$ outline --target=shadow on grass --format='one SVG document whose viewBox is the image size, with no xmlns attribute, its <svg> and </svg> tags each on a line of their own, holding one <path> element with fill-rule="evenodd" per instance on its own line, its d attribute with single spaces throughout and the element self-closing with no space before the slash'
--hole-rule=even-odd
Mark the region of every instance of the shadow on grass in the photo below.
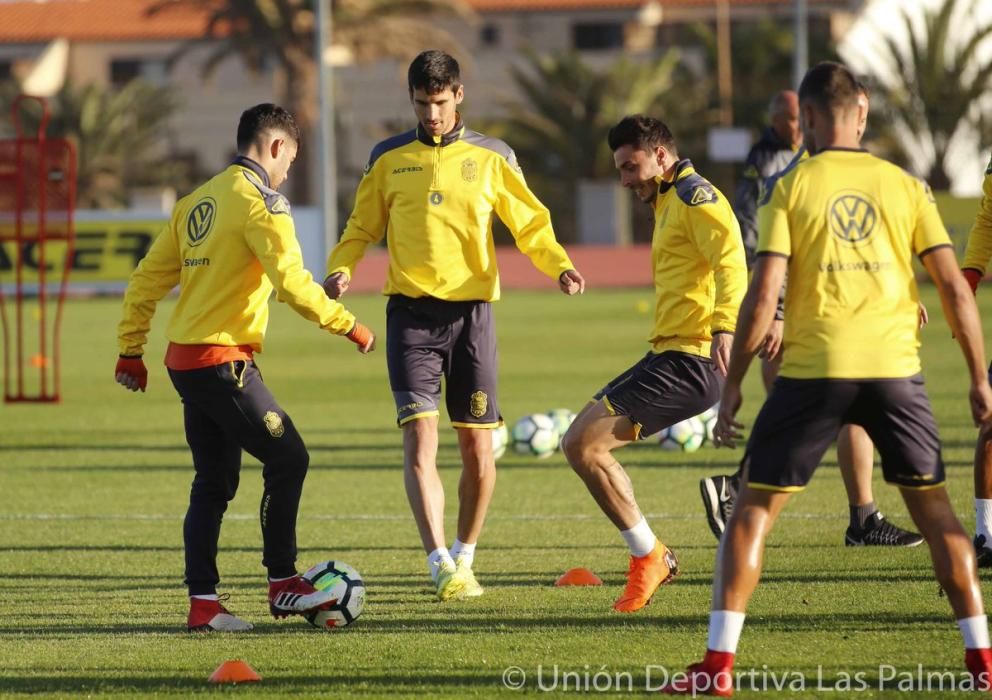
<svg viewBox="0 0 992 700">
<path fill-rule="evenodd" d="M 263 678 L 261 683 L 216 687 L 218 692 L 251 692 L 254 688 L 261 692 L 299 692 L 311 697 L 348 694 L 391 693 L 422 694 L 426 696 L 476 694 L 487 688 L 496 694 L 505 690 L 500 678 L 500 669 L 474 674 L 445 669 L 443 673 L 422 673 L 412 670 L 407 673 L 349 669 L 343 668 L 337 673 L 311 668 L 306 673 L 284 678 L 267 675 L 263 666 L 259 671 Z M 41 674 L 19 675 L 0 673 L 0 685 L 6 693 L 92 693 L 185 695 L 195 692 L 200 693 L 211 688 L 206 682 L 206 673 L 193 677 L 181 675 L 137 675 L 130 669 L 105 669 L 101 678 L 75 674 Z"/>
<path fill-rule="evenodd" d="M 636 629 L 658 631 L 659 626 L 670 632 L 704 633 L 709 615 L 702 609 L 691 614 L 673 613 L 631 615 L 593 610 L 586 615 L 560 614 L 508 616 L 504 611 L 497 615 L 490 609 L 468 603 L 457 606 L 430 601 L 421 608 L 422 613 L 415 617 L 391 617 L 367 615 L 345 633 L 351 636 L 386 634 L 413 634 L 476 635 L 481 632 L 505 634 L 584 629 L 597 636 Z M 791 613 L 770 615 L 749 615 L 747 629 L 778 632 L 802 633 L 882 631 L 895 633 L 903 629 L 915 632 L 946 630 L 949 617 L 945 614 L 897 614 L 854 612 L 805 614 Z M 161 624 L 108 623 L 100 624 L 89 622 L 73 625 L 68 619 L 54 631 L 51 625 L 0 625 L 0 637 L 11 636 L 19 641 L 64 638 L 76 636 L 144 634 L 169 636 L 177 643 L 215 643 L 218 635 L 187 632 L 183 627 L 183 615 L 177 615 L 175 621 Z M 301 633 L 312 632 L 302 620 L 273 621 L 255 616 L 255 630 L 236 637 L 242 641 L 253 637 L 287 636 L 295 638 Z"/>
</svg>

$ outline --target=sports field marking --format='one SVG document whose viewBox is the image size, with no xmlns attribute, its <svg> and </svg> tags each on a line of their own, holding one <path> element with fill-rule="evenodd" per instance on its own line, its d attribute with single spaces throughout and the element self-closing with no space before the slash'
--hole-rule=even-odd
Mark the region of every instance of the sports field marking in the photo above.
<svg viewBox="0 0 992 700">
<path fill-rule="evenodd" d="M 0 521 L 183 521 L 184 514 L 127 514 L 93 515 L 42 513 L 14 513 L 0 515 Z M 487 517 L 487 521 L 587 521 L 604 520 L 606 516 L 582 514 L 527 514 L 505 515 L 494 514 Z M 327 514 L 325 515 L 301 515 L 298 520 L 333 521 L 408 521 L 413 517 L 408 514 Z M 782 513 L 779 518 L 806 520 L 848 520 L 846 515 L 807 513 Z M 685 514 L 649 513 L 644 516 L 649 519 L 684 521 L 702 520 L 703 516 L 699 514 Z M 224 520 L 254 521 L 258 519 L 258 514 L 233 514 L 229 513 L 224 516 Z"/>
</svg>

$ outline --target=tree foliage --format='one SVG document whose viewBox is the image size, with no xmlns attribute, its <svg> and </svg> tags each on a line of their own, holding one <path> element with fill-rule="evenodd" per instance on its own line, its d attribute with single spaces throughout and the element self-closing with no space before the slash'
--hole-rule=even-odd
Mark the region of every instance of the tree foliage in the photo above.
<svg viewBox="0 0 992 700">
<path fill-rule="evenodd" d="M 976 15 L 979 0 L 947 0 L 937 8 L 923 8 L 921 17 L 904 8 L 898 18 L 909 40 L 901 41 L 889 29 L 877 27 L 882 49 L 877 56 L 865 55 L 878 88 L 872 98 L 872 109 L 882 112 L 882 123 L 891 125 L 895 137 L 886 139 L 897 159 L 904 160 L 919 175 L 926 176 L 934 189 L 946 189 L 950 186 L 952 169 L 948 156 L 958 139 L 977 138 L 979 147 L 983 151 L 992 147 L 992 62 L 979 60 L 992 37 L 992 23 L 980 26 L 962 20 Z"/>
</svg>

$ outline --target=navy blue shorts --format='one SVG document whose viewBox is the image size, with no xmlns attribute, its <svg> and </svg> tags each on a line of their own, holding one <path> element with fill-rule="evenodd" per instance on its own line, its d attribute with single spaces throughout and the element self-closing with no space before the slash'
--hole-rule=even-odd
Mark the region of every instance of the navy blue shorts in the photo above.
<svg viewBox="0 0 992 700">
<path fill-rule="evenodd" d="M 650 352 L 633 366 L 611 381 L 594 396 L 594 400 L 603 400 L 612 414 L 627 416 L 634 424 L 638 438 L 642 439 L 676 423 L 697 415 L 711 407 L 719 400 L 724 380 L 710 359 L 677 351 L 668 351 L 660 353 Z"/>
<path fill-rule="evenodd" d="M 921 374 L 909 378 L 855 380 L 778 378 L 755 422 L 741 467 L 747 470 L 749 486 L 774 491 L 795 491 L 805 487 L 843 424 L 856 424 L 864 427 L 881 455 L 882 469 L 885 480 L 901 487 L 923 489 L 942 485 L 945 479 L 939 437 Z"/>
<path fill-rule="evenodd" d="M 397 421 L 400 426 L 419 418 L 439 415 L 442 377 L 446 383 L 445 402 L 452 426 L 463 428 L 495 428 L 502 424 L 496 397 L 497 375 L 497 356 L 494 324 L 491 303 L 479 301 L 450 302 L 432 298 L 412 298 L 392 294 L 387 304 L 387 363 L 391 387 L 397 409 Z"/>
</svg>

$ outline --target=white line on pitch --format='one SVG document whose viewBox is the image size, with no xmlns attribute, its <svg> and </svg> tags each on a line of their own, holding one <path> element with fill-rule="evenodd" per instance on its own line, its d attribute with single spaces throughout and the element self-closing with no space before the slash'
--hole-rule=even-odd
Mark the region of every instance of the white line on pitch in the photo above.
<svg viewBox="0 0 992 700">
<path fill-rule="evenodd" d="M 98 514 L 15 513 L 11 514 L 0 514 L 0 521 L 173 521 L 182 520 L 184 516 L 177 514 Z M 602 519 L 606 516 L 582 514 L 532 514 L 506 515 L 492 514 L 487 517 L 487 521 L 590 521 Z M 299 516 L 299 520 L 342 521 L 404 521 L 412 519 L 409 514 L 320 514 Z M 847 520 L 847 516 L 838 514 L 798 513 L 782 513 L 779 518 L 805 520 Z M 704 516 L 700 514 L 689 514 L 651 513 L 645 515 L 648 519 L 686 521 L 702 520 Z M 224 520 L 253 521 L 258 519 L 258 514 L 237 514 L 227 513 Z"/>
</svg>

